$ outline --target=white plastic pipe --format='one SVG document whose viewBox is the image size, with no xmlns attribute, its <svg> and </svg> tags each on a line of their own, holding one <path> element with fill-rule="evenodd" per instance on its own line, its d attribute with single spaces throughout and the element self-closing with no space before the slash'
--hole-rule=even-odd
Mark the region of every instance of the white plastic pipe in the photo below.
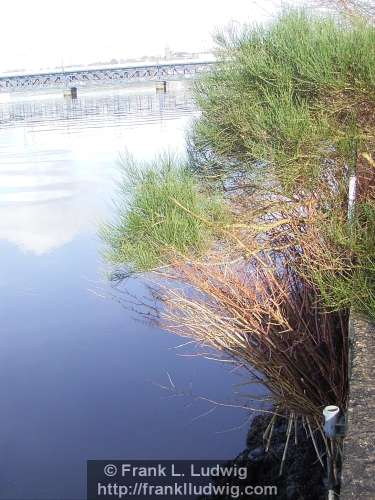
<svg viewBox="0 0 375 500">
<path fill-rule="evenodd" d="M 352 222 L 353 217 L 354 213 L 354 207 L 356 195 L 356 176 L 350 176 L 349 181 L 348 205 L 348 217 L 349 223 Z"/>
<path fill-rule="evenodd" d="M 325 420 L 324 429 L 326 436 L 330 438 L 334 438 L 336 434 L 336 426 L 340 410 L 338 406 L 330 405 L 325 407 L 323 411 L 323 415 Z"/>
</svg>

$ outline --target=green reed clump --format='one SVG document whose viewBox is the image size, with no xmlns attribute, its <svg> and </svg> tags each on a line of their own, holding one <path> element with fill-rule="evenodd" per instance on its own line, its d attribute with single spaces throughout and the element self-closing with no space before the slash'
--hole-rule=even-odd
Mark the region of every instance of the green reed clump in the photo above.
<svg viewBox="0 0 375 500">
<path fill-rule="evenodd" d="M 373 199 L 372 202 L 362 202 L 357 205 L 355 215 L 351 224 L 346 223 L 338 219 L 336 214 L 328 220 L 326 218 L 324 237 L 310 242 L 307 236 L 304 241 L 305 261 L 313 282 L 317 284 L 326 303 L 333 310 L 341 310 L 352 307 L 356 310 L 365 313 L 375 321 L 375 205 Z"/>
<path fill-rule="evenodd" d="M 101 234 L 107 246 L 106 257 L 114 265 L 127 266 L 129 270 L 136 272 L 149 271 L 169 264 L 172 256 L 200 255 L 210 244 L 216 227 L 229 219 L 222 201 L 219 197 L 202 192 L 194 176 L 182 162 L 171 156 L 164 156 L 148 164 L 137 164 L 128 158 L 122 167 L 122 179 L 120 185 L 120 202 L 116 209 L 116 220 L 102 228 Z"/>
<path fill-rule="evenodd" d="M 235 171 L 249 174 L 253 189 L 267 191 L 267 196 L 272 197 L 272 190 L 278 193 L 273 199 L 278 201 L 282 198 L 301 205 L 301 214 L 306 210 L 306 204 L 316 199 L 318 210 L 296 236 L 298 249 L 305 253 L 305 270 L 319 287 L 329 306 L 335 308 L 355 306 L 375 317 L 375 303 L 374 299 L 375 235 L 368 216 L 375 204 L 375 27 L 363 21 L 314 16 L 302 11 L 292 11 L 284 14 L 274 23 L 266 27 L 246 28 L 241 32 L 218 36 L 220 61 L 215 71 L 198 82 L 195 92 L 202 113 L 190 137 L 194 167 L 198 170 L 230 178 L 232 190 Z M 358 193 L 354 218 L 348 240 L 347 196 L 349 175 L 357 174 Z M 306 233 L 306 226 L 323 222 L 317 229 L 324 244 L 312 250 L 315 240 L 302 241 Z M 265 219 L 275 216 L 275 206 L 271 201 L 259 217 Z M 243 204 L 244 211 L 256 208 L 257 198 L 250 194 Z M 327 248 L 331 256 L 331 263 L 344 260 L 345 264 L 333 269 L 331 265 L 325 265 Z M 289 240 L 290 227 L 285 227 L 285 234 L 279 234 L 279 240 Z"/>
<path fill-rule="evenodd" d="M 157 298 L 164 301 L 159 319 L 164 328 L 221 351 L 239 365 L 258 372 L 260 380 L 269 390 L 277 408 L 290 417 L 290 423 L 303 419 L 314 442 L 314 433 L 322 433 L 322 409 L 328 404 L 336 404 L 344 410 L 347 399 L 348 308 L 353 304 L 364 310 L 375 310 L 374 289 L 375 236 L 373 220 L 375 178 L 373 160 L 375 129 L 374 97 L 375 67 L 375 33 L 372 27 L 358 23 L 350 25 L 326 18 L 314 18 L 302 12 L 291 12 L 265 28 L 247 29 L 235 36 L 221 38 L 221 60 L 215 71 L 197 83 L 196 96 L 202 112 L 194 127 L 190 145 L 193 163 L 188 166 L 165 158 L 150 166 L 125 168 L 121 189 L 129 198 L 119 207 L 117 220 L 103 230 L 111 262 L 138 271 L 157 270 Z M 354 172 L 358 175 L 358 195 L 353 220 L 348 224 L 347 178 Z M 202 189 L 202 179 L 221 180 L 230 217 L 218 195 L 213 196 Z M 192 174 L 191 165 L 197 170 L 198 178 Z"/>
<path fill-rule="evenodd" d="M 233 161 L 237 161 L 238 166 L 252 170 L 255 162 L 263 162 L 263 174 L 275 175 L 287 190 L 298 189 L 302 181 L 310 187 L 325 168 L 327 159 L 346 159 L 336 146 L 346 134 L 351 121 L 350 117 L 365 112 L 365 103 L 373 101 L 375 89 L 375 31 L 373 27 L 358 23 L 350 26 L 328 18 L 314 17 L 300 11 L 284 14 L 276 23 L 266 27 L 244 29 L 241 33 L 219 36 L 221 61 L 214 72 L 201 80 L 196 87 L 196 97 L 202 112 L 202 117 L 196 124 L 192 140 L 199 151 L 209 150 L 216 158 L 215 166 L 222 166 L 224 170 L 233 167 Z"/>
</svg>

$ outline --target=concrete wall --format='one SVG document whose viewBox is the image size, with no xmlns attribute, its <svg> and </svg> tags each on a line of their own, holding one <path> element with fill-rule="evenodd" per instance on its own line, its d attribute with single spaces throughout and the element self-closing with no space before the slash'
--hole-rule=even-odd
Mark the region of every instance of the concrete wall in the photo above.
<svg viewBox="0 0 375 500">
<path fill-rule="evenodd" d="M 342 474 L 341 500 L 353 499 L 357 500 L 368 499 L 375 500 L 375 324 L 358 315 L 352 313 L 349 326 L 350 346 L 350 394 L 347 418 L 347 431 L 344 443 L 343 465 Z"/>
</svg>

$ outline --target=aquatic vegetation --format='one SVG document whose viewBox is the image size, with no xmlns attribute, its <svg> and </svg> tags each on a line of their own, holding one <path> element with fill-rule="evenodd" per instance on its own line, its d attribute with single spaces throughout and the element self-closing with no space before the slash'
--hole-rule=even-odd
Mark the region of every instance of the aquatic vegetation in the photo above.
<svg viewBox="0 0 375 500">
<path fill-rule="evenodd" d="M 149 271 L 169 264 L 176 254 L 183 256 L 194 255 L 198 256 L 207 249 L 214 235 L 216 225 L 224 224 L 229 218 L 220 196 L 210 195 L 203 192 L 194 176 L 181 161 L 171 155 L 165 155 L 148 164 L 137 165 L 129 156 L 122 164 L 122 179 L 120 185 L 121 199 L 116 209 L 116 220 L 102 228 L 101 234 L 107 246 L 106 257 L 112 264 L 126 266 L 129 272 Z"/>
<path fill-rule="evenodd" d="M 162 312 L 162 323 L 165 328 L 180 335 L 195 339 L 202 346 L 209 346 L 221 351 L 240 365 L 252 367 L 258 373 L 258 377 L 270 392 L 280 414 L 292 413 L 299 418 L 306 417 L 315 427 L 321 416 L 321 408 L 333 401 L 343 407 L 346 402 L 346 378 L 342 375 L 346 364 L 345 354 L 346 338 L 342 331 L 346 332 L 347 312 L 328 312 L 323 307 L 319 291 L 302 280 L 286 263 L 276 265 L 271 256 L 257 255 L 248 261 L 243 260 L 235 266 L 225 263 L 221 265 L 198 261 L 176 264 L 175 271 L 180 281 L 189 286 L 165 289 L 163 296 L 165 307 Z"/>
<path fill-rule="evenodd" d="M 135 202 L 115 230 L 115 262 L 143 271 L 157 270 L 159 275 L 168 264 L 166 279 L 173 279 L 173 286 L 159 285 L 163 304 L 161 322 L 165 328 L 221 351 L 239 365 L 255 371 L 257 377 L 271 392 L 276 413 L 289 417 L 287 444 L 294 424 L 302 419 L 315 443 L 317 432 L 324 441 L 322 429 L 322 409 L 329 403 L 345 409 L 348 390 L 348 317 L 350 306 L 375 317 L 375 234 L 374 229 L 375 189 L 375 28 L 363 22 L 311 16 L 300 11 L 283 14 L 275 23 L 265 27 L 246 28 L 241 32 L 218 36 L 220 61 L 215 71 L 198 82 L 195 94 L 202 113 L 189 137 L 190 173 L 185 169 L 169 174 L 142 174 L 135 189 Z M 348 218 L 348 183 L 354 173 L 357 177 L 356 205 Z M 210 189 L 215 193 L 222 190 L 228 217 L 224 223 L 215 197 L 211 198 Z M 329 442 L 325 441 L 327 454 L 332 452 Z"/>
<path fill-rule="evenodd" d="M 304 254 L 304 271 L 320 289 L 328 307 L 338 309 L 352 306 L 375 317 L 374 272 L 375 267 L 374 234 L 371 221 L 375 208 L 375 168 L 374 163 L 375 141 L 375 27 L 355 18 L 351 24 L 345 19 L 313 16 L 299 10 L 283 14 L 277 22 L 268 27 L 244 28 L 241 32 L 219 35 L 221 61 L 216 71 L 201 80 L 196 87 L 196 98 L 203 113 L 190 137 L 193 165 L 196 170 L 223 178 L 233 177 L 233 170 L 241 171 L 251 179 L 252 191 L 248 193 L 245 210 L 258 212 L 260 218 L 275 218 L 280 199 L 284 199 L 283 212 L 291 204 L 300 204 L 299 214 L 315 203 L 314 214 L 301 225 L 294 225 L 296 244 Z M 349 229 L 347 214 L 349 176 L 357 174 L 357 198 L 352 223 Z M 283 227 L 277 238 L 290 240 L 291 227 Z M 266 202 L 259 212 L 259 192 L 267 189 Z M 336 262 L 337 266 L 326 265 L 328 256 L 331 263 Z"/>
</svg>

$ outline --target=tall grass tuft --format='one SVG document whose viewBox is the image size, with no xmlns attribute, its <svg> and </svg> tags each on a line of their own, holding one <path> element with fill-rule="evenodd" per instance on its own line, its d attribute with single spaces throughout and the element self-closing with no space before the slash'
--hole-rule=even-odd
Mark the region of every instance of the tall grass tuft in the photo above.
<svg viewBox="0 0 375 500">
<path fill-rule="evenodd" d="M 208 150 L 215 154 L 220 164 L 232 168 L 232 159 L 252 170 L 256 161 L 262 161 L 267 174 L 276 174 L 286 188 L 298 188 L 301 182 L 311 185 L 329 158 L 349 160 L 339 146 L 350 128 L 353 117 L 365 112 L 366 104 L 374 99 L 375 70 L 375 29 L 361 22 L 351 26 L 332 19 L 313 17 L 301 11 L 295 11 L 284 15 L 270 27 L 248 28 L 238 33 L 220 36 L 221 47 L 219 51 L 222 61 L 214 72 L 201 80 L 196 86 L 196 97 L 202 112 L 202 117 L 196 124 L 194 139 L 196 148 L 201 151 Z"/>
<path fill-rule="evenodd" d="M 222 224 L 227 220 L 228 214 L 219 196 L 209 196 L 201 190 L 194 176 L 179 159 L 170 155 L 165 155 L 148 164 L 137 164 L 129 156 L 122 164 L 122 179 L 120 183 L 120 202 L 117 206 L 115 220 L 103 227 L 101 233 L 106 245 L 106 257 L 113 265 L 126 265 L 129 272 L 139 272 L 148 271 L 168 265 L 172 256 L 178 254 L 182 256 L 191 255 L 197 256 L 206 250 L 213 238 L 215 223 Z"/>
<path fill-rule="evenodd" d="M 352 306 L 375 317 L 374 284 L 375 256 L 373 250 L 375 239 L 371 221 L 375 208 L 375 170 L 373 165 L 375 152 L 375 27 L 364 20 L 311 15 L 299 10 L 285 13 L 274 23 L 266 27 L 250 27 L 236 33 L 222 34 L 218 37 L 221 61 L 214 72 L 198 82 L 195 92 L 202 114 L 190 136 L 194 169 L 229 180 L 232 190 L 236 185 L 234 171 L 247 176 L 255 191 L 267 191 L 267 209 L 259 212 L 259 196 L 248 195 L 244 210 L 256 209 L 261 219 L 273 218 L 281 201 L 299 203 L 302 211 L 313 199 L 317 200 L 315 215 L 309 220 L 323 245 L 320 252 L 311 249 L 312 240 L 306 243 L 305 272 L 311 271 L 309 277 L 321 290 L 327 306 L 336 308 Z M 348 230 L 347 209 L 348 178 L 356 172 L 358 179 L 358 198 L 352 228 Z M 345 267 L 339 266 L 335 271 L 325 265 L 326 254 L 328 247 L 332 261 L 345 260 Z M 306 228 L 299 227 L 298 239 L 303 236 Z M 273 190 L 273 202 L 269 199 Z"/>
</svg>

